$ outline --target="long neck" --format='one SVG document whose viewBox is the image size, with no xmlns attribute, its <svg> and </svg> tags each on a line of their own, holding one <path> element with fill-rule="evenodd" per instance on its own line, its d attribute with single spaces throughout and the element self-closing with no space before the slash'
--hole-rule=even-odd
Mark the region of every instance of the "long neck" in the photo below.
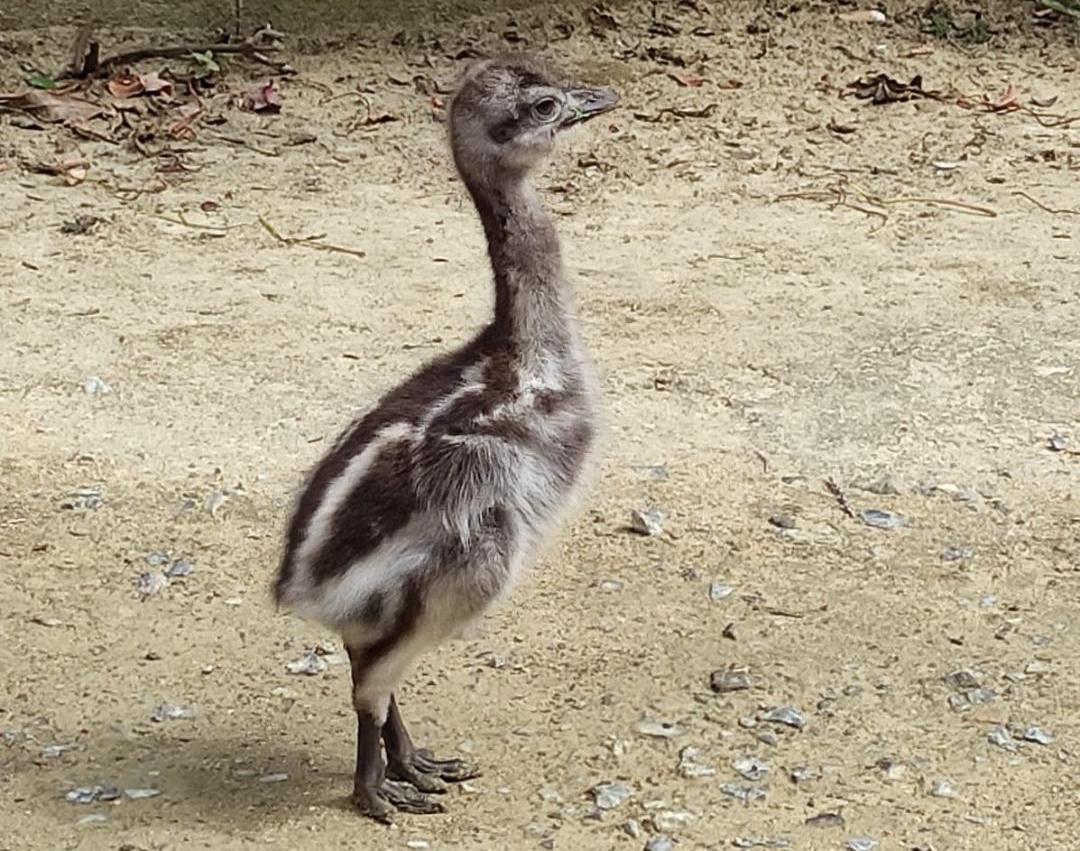
<svg viewBox="0 0 1080 851">
<path fill-rule="evenodd" d="M 568 285 L 562 263 L 559 242 L 553 223 L 529 185 L 521 178 L 492 185 L 466 180 L 484 227 L 495 283 L 495 330 L 511 339 L 520 351 L 562 349 L 573 342 L 575 332 Z"/>
</svg>

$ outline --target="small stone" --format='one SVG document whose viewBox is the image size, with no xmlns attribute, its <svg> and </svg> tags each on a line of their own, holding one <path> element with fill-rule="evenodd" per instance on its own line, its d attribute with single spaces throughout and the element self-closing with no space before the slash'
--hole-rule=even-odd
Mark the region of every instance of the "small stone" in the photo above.
<svg viewBox="0 0 1080 851">
<path fill-rule="evenodd" d="M 1048 440 L 1048 447 L 1052 450 L 1050 451 L 1061 452 L 1066 451 L 1069 442 L 1067 437 L 1059 433 L 1054 433 Z"/>
<path fill-rule="evenodd" d="M 146 555 L 146 561 L 149 566 L 154 567 L 159 567 L 168 564 L 170 560 L 170 555 L 164 551 L 156 551 Z"/>
<path fill-rule="evenodd" d="M 681 811 L 664 810 L 652 816 L 652 821 L 657 830 L 667 833 L 671 833 L 686 827 L 693 821 L 695 817 L 691 812 Z"/>
<path fill-rule="evenodd" d="M 766 799 L 766 790 L 760 787 L 754 786 L 726 783 L 721 786 L 721 791 L 726 795 L 744 803 L 749 803 L 755 801 Z"/>
<path fill-rule="evenodd" d="M 45 616 L 34 616 L 30 619 L 32 623 L 49 628 L 61 627 L 66 625 L 66 622 L 57 618 Z"/>
<path fill-rule="evenodd" d="M 673 839 L 665 835 L 659 835 L 649 839 L 645 846 L 645 851 L 673 851 L 674 847 Z"/>
<path fill-rule="evenodd" d="M 412 849 L 417 849 L 417 851 L 422 851 L 422 849 L 427 849 L 431 846 L 426 840 L 418 839 L 412 839 L 414 840 L 409 840 L 405 843 L 407 848 Z"/>
<path fill-rule="evenodd" d="M 136 590 L 143 599 L 147 599 L 158 594 L 167 587 L 169 583 L 168 579 L 163 573 L 155 572 L 143 572 L 136 578 Z"/>
<path fill-rule="evenodd" d="M 783 838 L 736 837 L 732 842 L 734 848 L 749 849 L 756 848 L 783 849 L 791 847 L 791 841 Z"/>
<path fill-rule="evenodd" d="M 1018 745 L 1009 732 L 1005 727 L 999 725 L 992 728 L 987 735 L 988 741 L 998 747 L 1011 752 L 1018 750 Z"/>
<path fill-rule="evenodd" d="M 191 575 L 194 571 L 194 567 L 192 563 L 185 559 L 179 559 L 171 564 L 165 571 L 166 576 L 173 578 L 183 578 Z"/>
<path fill-rule="evenodd" d="M 944 549 L 941 554 L 942 560 L 949 562 L 966 561 L 974 558 L 974 551 L 968 547 L 963 547 L 949 546 Z"/>
<path fill-rule="evenodd" d="M 734 761 L 733 768 L 745 779 L 756 782 L 764 778 L 769 771 L 769 766 L 761 760 L 752 756 L 738 759 Z"/>
<path fill-rule="evenodd" d="M 841 828 L 845 826 L 845 821 L 841 814 L 834 812 L 822 812 L 806 819 L 806 825 L 819 828 Z"/>
<path fill-rule="evenodd" d="M 889 782 L 897 782 L 903 779 L 907 773 L 907 766 L 889 757 L 884 757 L 876 763 L 877 767 L 882 771 L 883 779 Z"/>
<path fill-rule="evenodd" d="M 598 586 L 600 590 L 609 593 L 615 593 L 620 592 L 624 589 L 624 584 L 621 580 L 605 579 L 599 582 Z"/>
<path fill-rule="evenodd" d="M 663 515 L 658 509 L 649 509 L 647 510 L 634 510 L 631 514 L 631 527 L 636 533 L 651 537 L 660 536 L 663 532 Z"/>
<path fill-rule="evenodd" d="M 551 787 L 543 787 L 538 792 L 540 799 L 549 803 L 558 803 L 562 801 L 562 797 L 558 791 Z"/>
<path fill-rule="evenodd" d="M 1036 675 L 1049 674 L 1052 670 L 1051 666 L 1047 663 L 1040 660 L 1033 660 L 1024 668 L 1024 673 L 1031 675 Z"/>
<path fill-rule="evenodd" d="M 262 783 L 278 783 L 288 781 L 288 774 L 281 772 L 279 773 L 271 773 L 263 775 L 258 778 L 258 781 Z"/>
<path fill-rule="evenodd" d="M 97 802 L 111 801 L 120 798 L 121 792 L 115 787 L 104 787 L 99 785 L 91 787 L 80 787 L 67 792 L 65 797 L 68 802 L 76 804 L 89 804 Z"/>
<path fill-rule="evenodd" d="M 103 495 L 100 488 L 92 487 L 83 487 L 69 493 L 59 506 L 63 509 L 77 511 L 95 511 L 103 505 Z"/>
<path fill-rule="evenodd" d="M 308 650 L 301 656 L 295 660 L 286 663 L 285 668 L 288 674 L 313 676 L 321 673 L 327 670 L 328 664 L 323 657 L 318 654 L 313 650 Z"/>
<path fill-rule="evenodd" d="M 556 840 L 554 836 L 550 836 L 543 839 L 539 842 L 539 847 L 547 851 L 553 851 L 556 846 Z"/>
<path fill-rule="evenodd" d="M 723 694 L 750 689 L 753 684 L 748 670 L 732 670 L 714 670 L 710 675 L 710 687 L 716 694 Z"/>
<path fill-rule="evenodd" d="M 162 704 L 155 708 L 150 720 L 158 723 L 168 720 L 179 720 L 194 718 L 194 712 L 189 708 L 176 705 L 166 704 Z"/>
<path fill-rule="evenodd" d="M 85 381 L 83 385 L 83 390 L 87 395 L 96 396 L 110 393 L 112 389 L 110 385 L 98 376 L 90 376 Z"/>
<path fill-rule="evenodd" d="M 699 761 L 700 752 L 696 747 L 686 746 L 680 752 L 680 757 L 677 770 L 681 777 L 692 779 L 714 776 L 716 772 L 715 768 Z"/>
<path fill-rule="evenodd" d="M 714 581 L 710 584 L 709 591 L 709 596 L 712 601 L 717 602 L 725 600 L 733 594 L 735 590 L 734 587 Z"/>
<path fill-rule="evenodd" d="M 45 746 L 41 749 L 41 757 L 48 759 L 58 758 L 68 751 L 76 749 L 78 745 L 72 744 L 54 744 Z"/>
<path fill-rule="evenodd" d="M 642 735 L 658 738 L 672 738 L 683 734 L 683 729 L 677 724 L 673 722 L 651 719 L 642 719 L 634 725 L 635 731 Z"/>
<path fill-rule="evenodd" d="M 1031 726 L 1021 730 L 1018 734 L 1019 738 L 1025 741 L 1045 746 L 1052 744 L 1054 740 L 1053 736 L 1036 726 Z"/>
<path fill-rule="evenodd" d="M 770 524 L 780 529 L 792 529 L 796 528 L 796 521 L 794 517 L 785 513 L 777 513 L 771 515 L 768 519 Z"/>
<path fill-rule="evenodd" d="M 850 838 L 846 844 L 847 851 L 873 851 L 879 844 L 877 840 L 867 837 Z"/>
<path fill-rule="evenodd" d="M 773 733 L 766 731 L 759 731 L 756 735 L 756 739 L 760 742 L 770 747 L 775 747 L 779 744 L 779 740 Z"/>
<path fill-rule="evenodd" d="M 805 725 L 805 716 L 795 708 L 789 705 L 785 705 L 773 709 L 766 713 L 763 719 L 767 722 L 777 724 L 788 726 L 797 729 L 802 729 Z"/>
<path fill-rule="evenodd" d="M 92 826 L 106 823 L 109 820 L 105 814 L 97 813 L 92 814 L 88 814 L 81 817 L 75 823 L 80 826 Z"/>
<path fill-rule="evenodd" d="M 958 797 L 958 793 L 952 783 L 946 779 L 938 779 L 933 782 L 930 789 L 930 795 L 934 797 L 945 798 L 954 798 Z"/>
<path fill-rule="evenodd" d="M 821 779 L 821 771 L 807 766 L 794 766 L 789 773 L 789 777 L 793 783 L 799 784 Z"/>
<path fill-rule="evenodd" d="M 595 804 L 601 810 L 611 810 L 621 805 L 633 795 L 633 789 L 625 784 L 615 782 L 598 784 L 592 788 Z"/>
<path fill-rule="evenodd" d="M 155 797 L 161 794 L 159 789 L 152 788 L 128 788 L 123 791 L 126 797 L 133 800 L 145 799 Z"/>
<path fill-rule="evenodd" d="M 866 509 L 858 512 L 859 517 L 865 524 L 876 528 L 887 529 L 895 529 L 903 527 L 907 523 L 906 519 L 899 515 L 888 511 L 873 509 Z"/>
<path fill-rule="evenodd" d="M 953 687 L 961 690 L 974 689 L 980 687 L 980 681 L 976 673 L 969 669 L 961 669 L 948 674 L 945 678 L 946 682 Z"/>
<path fill-rule="evenodd" d="M 643 834 L 641 823 L 634 819 L 629 819 L 621 825 L 622 831 L 632 838 L 639 839 Z"/>
</svg>

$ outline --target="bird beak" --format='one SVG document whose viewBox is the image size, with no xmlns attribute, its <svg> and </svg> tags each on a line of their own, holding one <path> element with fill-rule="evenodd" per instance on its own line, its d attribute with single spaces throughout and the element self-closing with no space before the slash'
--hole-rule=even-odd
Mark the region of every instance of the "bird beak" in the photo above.
<svg viewBox="0 0 1080 851">
<path fill-rule="evenodd" d="M 565 91 L 567 97 L 566 114 L 560 126 L 566 127 L 586 121 L 594 117 L 611 110 L 617 105 L 619 98 L 618 94 L 611 89 L 572 88 Z"/>
</svg>

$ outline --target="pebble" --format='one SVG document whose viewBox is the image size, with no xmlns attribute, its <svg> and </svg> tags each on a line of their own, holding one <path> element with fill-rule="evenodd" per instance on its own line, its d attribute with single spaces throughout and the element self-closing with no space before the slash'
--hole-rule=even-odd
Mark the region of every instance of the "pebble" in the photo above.
<svg viewBox="0 0 1080 851">
<path fill-rule="evenodd" d="M 845 821 L 842 815 L 836 812 L 823 812 L 807 818 L 805 823 L 809 826 L 821 828 L 841 828 L 845 826 Z"/>
<path fill-rule="evenodd" d="M 181 578 L 189 576 L 194 572 L 194 567 L 192 563 L 185 559 L 178 559 L 169 566 L 165 572 L 166 576 L 173 578 Z"/>
<path fill-rule="evenodd" d="M 945 779 L 940 779 L 934 781 L 930 789 L 930 795 L 934 797 L 945 798 L 957 798 L 958 794 L 955 788 L 949 780 Z"/>
<path fill-rule="evenodd" d="M 286 663 L 285 668 L 288 674 L 313 676 L 321 673 L 327 670 L 328 666 L 327 662 L 313 650 L 308 650 L 301 656 L 295 660 Z"/>
<path fill-rule="evenodd" d="M 155 797 L 161 794 L 159 789 L 152 788 L 128 788 L 124 790 L 124 795 L 131 800 L 145 799 Z"/>
<path fill-rule="evenodd" d="M 555 789 L 551 787 L 543 787 L 538 792 L 540 799 L 546 802 L 553 802 L 558 803 L 562 801 L 562 798 L 559 792 Z"/>
<path fill-rule="evenodd" d="M 941 556 L 942 560 L 950 562 L 965 561 L 972 559 L 974 556 L 974 551 L 968 547 L 964 547 L 948 546 L 942 551 Z"/>
<path fill-rule="evenodd" d="M 791 841 L 783 838 L 738 837 L 732 841 L 733 847 L 745 849 L 756 848 L 763 848 L 782 849 L 791 847 Z"/>
<path fill-rule="evenodd" d="M 258 781 L 262 783 L 276 783 L 288 781 L 288 774 L 282 772 L 280 773 L 272 773 L 263 775 L 258 778 Z"/>
<path fill-rule="evenodd" d="M 420 850 L 429 848 L 430 844 L 426 840 L 418 839 L 410 840 L 405 843 L 407 848 Z"/>
<path fill-rule="evenodd" d="M 1050 745 L 1054 740 L 1053 736 L 1036 726 L 1031 726 L 1024 729 L 1018 733 L 1018 737 L 1024 741 L 1046 746 Z"/>
<path fill-rule="evenodd" d="M 89 826 L 103 824 L 109 820 L 106 815 L 98 813 L 84 815 L 77 820 L 76 824 L 80 826 Z"/>
<path fill-rule="evenodd" d="M 642 735 L 658 738 L 672 738 L 683 734 L 684 730 L 677 724 L 673 722 L 650 719 L 643 719 L 635 723 L 634 727 L 635 731 Z"/>
<path fill-rule="evenodd" d="M 163 573 L 157 572 L 142 572 L 136 579 L 136 591 L 145 599 L 157 595 L 168 586 L 169 582 L 167 577 Z"/>
<path fill-rule="evenodd" d="M 766 790 L 760 787 L 728 783 L 721 785 L 721 790 L 724 794 L 741 801 L 745 804 L 754 801 L 766 799 Z"/>
<path fill-rule="evenodd" d="M 83 487 L 69 493 L 61 505 L 62 509 L 77 511 L 93 511 L 99 509 L 103 503 L 103 495 L 101 489 L 96 487 Z"/>
<path fill-rule="evenodd" d="M 716 774 L 716 768 L 699 761 L 700 753 L 699 749 L 688 745 L 680 751 L 680 757 L 677 769 L 680 776 L 689 779 L 694 779 L 713 776 Z"/>
<path fill-rule="evenodd" d="M 752 685 L 752 680 L 747 670 L 717 670 L 710 673 L 710 687 L 717 695 L 750 689 Z"/>
<path fill-rule="evenodd" d="M 873 851 L 879 844 L 877 840 L 867 837 L 850 838 L 846 844 L 847 851 Z"/>
<path fill-rule="evenodd" d="M 645 846 L 645 851 L 673 851 L 674 847 L 673 839 L 665 835 L 659 835 L 649 839 Z"/>
<path fill-rule="evenodd" d="M 633 795 L 632 787 L 616 782 L 598 784 L 592 788 L 595 804 L 600 810 L 611 810 L 621 805 Z"/>
<path fill-rule="evenodd" d="M 120 798 L 121 792 L 115 787 L 92 786 L 76 788 L 66 793 L 65 797 L 68 802 L 76 804 L 89 804 L 101 801 L 111 801 Z"/>
<path fill-rule="evenodd" d="M 598 586 L 600 590 L 609 593 L 615 593 L 620 592 L 624 589 L 624 584 L 621 580 L 605 579 L 599 582 Z"/>
<path fill-rule="evenodd" d="M 658 509 L 649 509 L 647 510 L 634 510 L 631 514 L 631 528 L 638 533 L 652 538 L 663 534 L 663 515 Z"/>
<path fill-rule="evenodd" d="M 710 584 L 709 591 L 709 596 L 711 600 L 717 602 L 725 600 L 733 594 L 735 590 L 734 587 L 715 581 Z"/>
<path fill-rule="evenodd" d="M 670 833 L 687 826 L 694 820 L 694 816 L 691 812 L 681 811 L 664 810 L 652 816 L 652 822 L 658 830 L 666 833 Z"/>
<path fill-rule="evenodd" d="M 643 829 L 640 823 L 635 819 L 629 819 L 621 825 L 622 831 L 632 838 L 639 839 L 643 834 Z"/>
<path fill-rule="evenodd" d="M 763 761 L 751 756 L 735 760 L 732 767 L 745 779 L 756 782 L 764 778 L 769 771 L 769 766 Z"/>
<path fill-rule="evenodd" d="M 1048 445 L 1051 450 L 1057 452 L 1062 452 L 1066 450 L 1068 446 L 1068 438 L 1060 433 L 1054 433 L 1048 440 Z"/>
<path fill-rule="evenodd" d="M 176 705 L 166 704 L 162 704 L 156 707 L 150 719 L 155 722 L 162 722 L 166 720 L 176 720 L 189 719 L 194 717 L 194 712 L 189 708 Z"/>
<path fill-rule="evenodd" d="M 112 391 L 111 386 L 105 381 L 97 376 L 90 376 L 85 381 L 83 385 L 83 389 L 86 394 L 92 396 L 108 394 Z"/>
<path fill-rule="evenodd" d="M 795 708 L 789 705 L 784 705 L 771 710 L 765 715 L 763 720 L 767 722 L 784 725 L 797 729 L 802 729 L 805 725 L 805 716 Z"/>
<path fill-rule="evenodd" d="M 993 744 L 1005 750 L 1010 752 L 1018 750 L 1018 744 L 1006 728 L 1000 725 L 992 728 L 987 735 L 988 740 Z"/>
<path fill-rule="evenodd" d="M 907 522 L 905 518 L 900 515 L 887 511 L 875 509 L 866 509 L 858 512 L 858 515 L 864 524 L 877 528 L 886 529 L 895 529 L 903 527 Z"/>
<path fill-rule="evenodd" d="M 789 777 L 793 783 L 798 784 L 817 780 L 821 778 L 821 772 L 808 766 L 794 766 L 789 773 Z"/>
<path fill-rule="evenodd" d="M 67 751 L 76 749 L 78 746 L 75 744 L 55 744 L 44 746 L 41 751 L 41 757 L 46 759 L 57 758 L 61 756 Z"/>
</svg>

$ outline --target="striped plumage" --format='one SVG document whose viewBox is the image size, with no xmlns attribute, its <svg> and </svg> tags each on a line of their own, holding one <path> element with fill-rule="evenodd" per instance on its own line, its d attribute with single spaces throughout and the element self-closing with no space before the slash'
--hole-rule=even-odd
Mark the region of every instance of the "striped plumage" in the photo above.
<svg viewBox="0 0 1080 851">
<path fill-rule="evenodd" d="M 350 426 L 312 472 L 293 512 L 275 592 L 278 602 L 341 633 L 351 659 L 358 737 L 354 800 L 361 812 L 389 821 L 392 807 L 414 812 L 440 811 L 442 807 L 422 793 L 442 790 L 442 780 L 462 780 L 474 771 L 459 760 L 439 761 L 412 747 L 392 694 L 420 654 L 464 629 L 511 589 L 518 576 L 557 525 L 579 487 L 594 437 L 594 390 L 590 370 L 570 304 L 570 294 L 553 225 L 526 181 L 529 170 L 552 149 L 556 131 L 609 109 L 616 102 L 613 93 L 557 85 L 533 63 L 519 59 L 478 63 L 461 80 L 450 110 L 450 135 L 456 166 L 475 203 L 487 237 L 496 290 L 495 317 L 472 341 L 422 367 Z M 386 744 L 385 771 L 379 744 L 380 736 Z"/>
</svg>

